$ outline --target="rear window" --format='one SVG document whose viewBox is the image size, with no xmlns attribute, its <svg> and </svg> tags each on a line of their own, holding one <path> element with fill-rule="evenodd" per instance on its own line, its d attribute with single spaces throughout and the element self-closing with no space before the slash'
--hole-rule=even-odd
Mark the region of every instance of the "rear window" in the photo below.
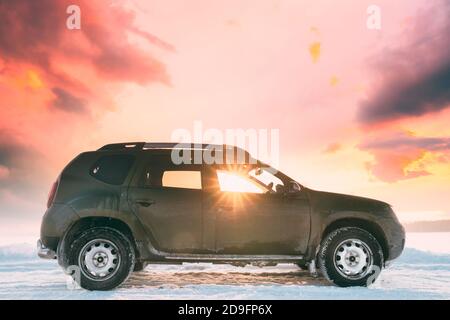
<svg viewBox="0 0 450 320">
<path fill-rule="evenodd" d="M 124 181 L 128 174 L 131 167 L 132 167 L 135 158 L 133 155 L 125 154 L 123 155 L 110 155 L 101 157 L 92 167 L 90 171 L 91 176 L 92 176 L 96 179 L 109 184 L 117 185 L 121 185 Z"/>
</svg>

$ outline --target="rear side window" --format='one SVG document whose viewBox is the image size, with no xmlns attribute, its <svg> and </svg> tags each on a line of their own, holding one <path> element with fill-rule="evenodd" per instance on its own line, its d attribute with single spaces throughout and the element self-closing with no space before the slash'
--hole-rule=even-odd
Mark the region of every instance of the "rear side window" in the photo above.
<svg viewBox="0 0 450 320">
<path fill-rule="evenodd" d="M 92 167 L 90 171 L 91 176 L 103 182 L 110 184 L 117 185 L 121 185 L 124 181 L 128 174 L 131 167 L 132 167 L 135 157 L 132 155 L 126 154 L 121 155 L 110 155 L 101 157 Z"/>
<path fill-rule="evenodd" d="M 202 189 L 201 176 L 201 171 L 164 171 L 162 178 L 162 187 L 182 188 L 185 189 Z"/>
</svg>

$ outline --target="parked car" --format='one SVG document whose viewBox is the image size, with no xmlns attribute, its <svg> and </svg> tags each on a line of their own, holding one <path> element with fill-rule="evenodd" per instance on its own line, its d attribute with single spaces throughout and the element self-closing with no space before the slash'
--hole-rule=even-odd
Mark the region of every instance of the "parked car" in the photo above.
<svg viewBox="0 0 450 320">
<path fill-rule="evenodd" d="M 149 263 L 179 264 L 185 262 L 202 262 L 264 265 L 291 262 L 316 274 L 317 271 L 338 286 L 365 286 L 370 284 L 387 261 L 397 258 L 402 252 L 405 241 L 404 230 L 389 204 L 373 199 L 313 190 L 302 185 L 281 172 L 251 157 L 245 150 L 228 146 L 207 146 L 133 142 L 106 145 L 98 150 L 81 153 L 65 167 L 51 189 L 48 200 L 48 208 L 43 218 L 37 254 L 43 258 L 56 259 L 64 269 L 79 268 L 81 287 L 91 290 L 110 290 L 122 284 L 132 272 L 141 270 Z M 225 161 L 208 162 L 188 161 L 195 159 L 198 152 L 202 155 L 208 154 Z M 244 162 L 235 157 L 228 156 L 230 151 L 244 154 Z M 174 156 L 184 152 L 184 162 L 174 161 Z"/>
</svg>

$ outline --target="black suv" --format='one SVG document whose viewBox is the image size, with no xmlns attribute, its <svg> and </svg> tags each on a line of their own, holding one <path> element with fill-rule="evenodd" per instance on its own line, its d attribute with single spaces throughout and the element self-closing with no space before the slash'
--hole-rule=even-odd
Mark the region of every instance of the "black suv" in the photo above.
<svg viewBox="0 0 450 320">
<path fill-rule="evenodd" d="M 279 171 L 253 158 L 242 149 L 225 145 L 216 145 L 132 142 L 107 145 L 96 151 L 82 153 L 68 164 L 52 187 L 48 201 L 48 208 L 43 218 L 37 254 L 43 258 L 56 259 L 65 270 L 78 270 L 80 285 L 89 290 L 108 290 L 116 287 L 125 281 L 132 271 L 142 270 L 147 263 L 166 263 L 201 262 L 268 265 L 291 262 L 316 274 L 316 264 L 320 273 L 339 286 L 365 286 L 372 283 L 385 263 L 399 256 L 403 250 L 405 239 L 404 230 L 388 203 L 361 197 L 317 191 L 305 187 Z"/>
</svg>

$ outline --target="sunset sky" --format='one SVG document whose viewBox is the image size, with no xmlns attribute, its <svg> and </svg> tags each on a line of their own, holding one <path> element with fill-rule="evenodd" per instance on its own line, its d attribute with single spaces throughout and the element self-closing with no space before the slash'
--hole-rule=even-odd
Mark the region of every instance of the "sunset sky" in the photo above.
<svg viewBox="0 0 450 320">
<path fill-rule="evenodd" d="M 0 0 L 0 242 L 26 234 L 37 238 L 49 188 L 66 163 L 82 151 L 97 149 L 107 143 L 126 141 L 169 141 L 174 130 L 181 128 L 192 130 L 194 121 L 200 121 L 205 129 L 280 129 L 280 170 L 311 188 L 374 197 L 391 203 L 402 221 L 450 219 L 450 2 L 437 0 L 367 1 L 234 0 L 222 1 L 198 0 L 186 1 L 150 0 L 118 1 Z M 66 29 L 66 7 L 76 3 L 81 9 L 81 30 Z M 381 9 L 381 30 L 367 29 L 367 9 L 373 3 Z"/>
</svg>

